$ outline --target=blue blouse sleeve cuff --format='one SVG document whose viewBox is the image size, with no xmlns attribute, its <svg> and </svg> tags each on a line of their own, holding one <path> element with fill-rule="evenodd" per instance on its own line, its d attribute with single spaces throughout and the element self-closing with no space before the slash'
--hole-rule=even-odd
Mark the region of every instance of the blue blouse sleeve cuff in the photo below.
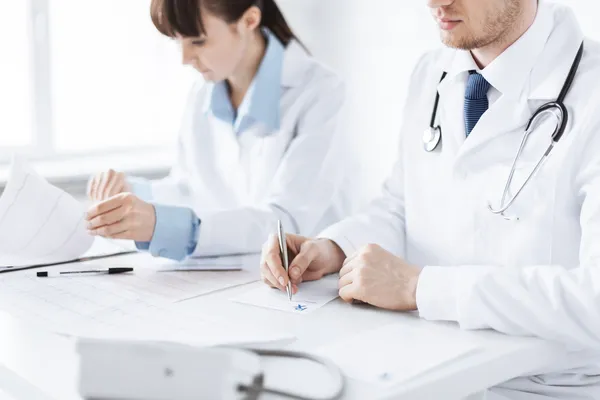
<svg viewBox="0 0 600 400">
<path fill-rule="evenodd" d="M 191 209 L 182 207 L 154 204 L 156 216 L 156 222 L 154 234 L 150 242 L 136 242 L 136 247 L 140 250 L 148 250 L 154 257 L 162 257 L 180 261 L 192 254 L 197 246 L 200 221 Z"/>
<path fill-rule="evenodd" d="M 132 193 L 142 200 L 147 201 L 152 201 L 152 185 L 150 181 L 139 178 L 131 177 L 126 180 L 129 185 Z"/>
</svg>

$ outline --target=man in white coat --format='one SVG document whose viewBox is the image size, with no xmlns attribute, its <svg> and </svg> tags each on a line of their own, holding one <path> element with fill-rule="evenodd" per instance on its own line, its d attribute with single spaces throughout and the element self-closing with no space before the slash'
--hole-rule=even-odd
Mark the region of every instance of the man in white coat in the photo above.
<svg viewBox="0 0 600 400">
<path fill-rule="evenodd" d="M 287 240 L 292 258 L 288 277 L 281 265 L 276 239 L 270 238 L 263 250 L 261 270 L 265 283 L 283 290 L 290 278 L 295 292 L 302 281 L 314 280 L 331 273 L 340 273 L 339 294 L 346 301 L 356 300 L 391 310 L 417 310 L 423 319 L 457 321 L 463 329 L 492 329 L 512 335 L 531 335 L 563 343 L 572 351 L 564 362 L 505 383 L 489 390 L 489 399 L 600 399 L 600 94 L 600 45 L 585 38 L 573 13 L 567 6 L 536 0 L 428 0 L 428 5 L 440 28 L 442 40 L 447 48 L 424 55 L 414 70 L 403 116 L 398 160 L 380 195 L 364 212 L 332 226 L 315 239 L 289 235 Z M 552 134 L 559 122 L 555 116 L 544 113 L 525 142 L 506 193 L 502 194 L 525 134 L 525 126 L 538 107 L 558 99 L 572 70 L 575 78 L 563 101 L 568 115 L 564 132 L 535 173 L 536 166 L 552 142 Z M 502 215 L 490 212 L 505 207 L 533 172 L 523 189 Z M 422 135 L 430 127 L 440 127 L 441 137 Z M 436 93 L 440 100 L 432 122 Z"/>
</svg>

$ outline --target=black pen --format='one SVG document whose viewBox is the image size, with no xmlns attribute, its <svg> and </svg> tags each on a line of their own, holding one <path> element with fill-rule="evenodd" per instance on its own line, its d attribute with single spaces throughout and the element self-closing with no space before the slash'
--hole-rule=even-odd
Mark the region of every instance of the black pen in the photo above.
<svg viewBox="0 0 600 400">
<path fill-rule="evenodd" d="M 85 270 L 65 271 L 55 272 L 41 271 L 36 273 L 36 277 L 49 277 L 62 275 L 83 274 L 119 274 L 123 273 L 132 272 L 135 268 L 127 267 L 118 267 L 116 268 L 111 268 L 99 270 Z"/>
</svg>

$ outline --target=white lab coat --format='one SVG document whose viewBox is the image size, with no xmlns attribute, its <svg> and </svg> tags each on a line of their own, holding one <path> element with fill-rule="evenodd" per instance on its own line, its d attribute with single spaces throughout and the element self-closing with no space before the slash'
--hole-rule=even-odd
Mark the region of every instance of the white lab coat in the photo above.
<svg viewBox="0 0 600 400">
<path fill-rule="evenodd" d="M 275 132 L 267 132 L 267 127 L 259 123 L 237 135 L 232 125 L 205 111 L 209 85 L 200 82 L 192 89 L 180 134 L 176 162 L 168 178 L 152 183 L 152 200 L 156 202 L 190 206 L 201 220 L 197 247 L 193 255 L 258 252 L 270 233 L 276 233 L 276 220 L 281 219 L 287 232 L 310 235 L 339 220 L 349 213 L 341 191 L 345 186 L 344 144 L 347 140 L 338 129 L 345 98 L 343 83 L 335 74 L 309 56 L 297 41 L 292 41 L 285 50 L 281 78 L 280 129 Z"/>
<path fill-rule="evenodd" d="M 543 166 L 508 212 L 521 220 L 506 220 L 489 212 L 486 205 L 490 199 L 497 208 L 514 157 L 522 139 L 525 124 L 534 111 L 544 103 L 556 99 L 583 39 L 583 35 L 572 11 L 567 7 L 542 1 L 534 24 L 527 33 L 481 73 L 502 95 L 495 98 L 489 93 L 492 104 L 467 139 L 465 133 L 463 110 L 467 70 L 474 65 L 468 52 L 446 49 L 427 54 L 419 62 L 412 76 L 402 127 L 399 159 L 380 196 L 363 212 L 329 228 L 320 235 L 335 240 L 348 255 L 358 246 L 375 243 L 423 268 L 417 290 L 417 302 L 420 315 L 424 319 L 457 321 L 463 329 L 492 329 L 512 335 L 531 335 L 565 343 L 572 352 L 560 365 L 550 365 L 542 371 L 532 371 L 532 377 L 518 378 L 492 390 L 510 399 L 600 399 L 600 94 L 600 45 L 586 39 L 584 57 L 566 102 L 570 117 L 566 133 Z M 518 166 L 511 192 L 515 191 L 549 144 L 555 120 L 548 119 L 532 133 Z M 437 88 L 440 94 L 439 121 L 443 131 L 442 148 L 430 154 L 423 150 L 422 133 L 428 127 Z M 449 74 L 438 86 L 443 69 Z"/>
</svg>

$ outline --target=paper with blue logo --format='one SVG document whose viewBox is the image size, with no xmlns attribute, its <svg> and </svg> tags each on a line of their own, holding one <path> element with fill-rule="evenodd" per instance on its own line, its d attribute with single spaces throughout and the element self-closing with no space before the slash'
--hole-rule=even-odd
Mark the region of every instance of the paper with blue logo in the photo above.
<svg viewBox="0 0 600 400">
<path fill-rule="evenodd" d="M 322 307 L 331 301 L 338 297 L 338 275 L 331 275 L 320 280 L 311 282 L 305 282 L 300 285 L 298 293 L 294 295 L 291 303 L 288 299 L 286 293 L 279 290 L 270 288 L 265 285 L 250 290 L 230 300 L 236 302 L 298 314 L 308 314 Z"/>
</svg>

